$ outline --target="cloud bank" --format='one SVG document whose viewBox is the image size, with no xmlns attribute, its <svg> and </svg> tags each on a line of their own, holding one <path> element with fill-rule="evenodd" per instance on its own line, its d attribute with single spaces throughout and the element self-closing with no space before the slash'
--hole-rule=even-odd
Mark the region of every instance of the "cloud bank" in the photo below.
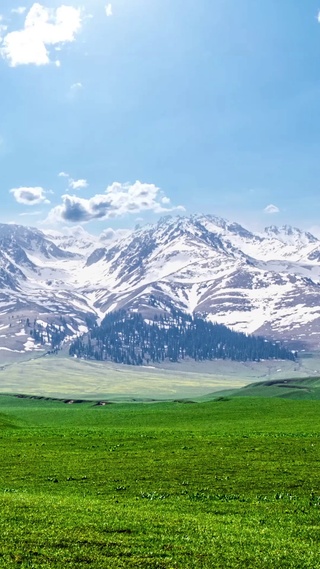
<svg viewBox="0 0 320 569">
<path fill-rule="evenodd" d="M 107 188 L 104 194 L 98 194 L 88 199 L 66 194 L 62 196 L 62 204 L 57 206 L 50 211 L 49 218 L 50 221 L 65 221 L 77 223 L 88 222 L 94 220 L 104 220 L 121 216 L 128 214 L 135 214 L 144 211 L 150 211 L 156 213 L 168 212 L 177 210 L 184 211 L 184 206 L 172 207 L 164 207 L 164 203 L 168 205 L 168 199 L 163 194 L 161 190 L 153 184 L 148 184 L 137 181 L 133 184 L 123 184 L 116 182 Z"/>
</svg>

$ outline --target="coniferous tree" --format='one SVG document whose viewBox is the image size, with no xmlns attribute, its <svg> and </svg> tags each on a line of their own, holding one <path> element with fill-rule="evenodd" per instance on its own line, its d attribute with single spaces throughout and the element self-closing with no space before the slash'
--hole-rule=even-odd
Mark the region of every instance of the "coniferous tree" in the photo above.
<svg viewBox="0 0 320 569">
<path fill-rule="evenodd" d="M 94 326 L 88 334 L 76 339 L 71 345 L 69 355 L 99 360 L 108 360 L 118 363 L 126 363 L 132 365 L 138 365 L 162 362 L 166 359 L 176 362 L 188 357 L 198 361 L 221 359 L 228 359 L 236 361 L 259 361 L 263 359 L 285 359 L 294 360 L 297 356 L 279 343 L 269 341 L 262 337 L 257 337 L 235 332 L 222 325 L 209 322 L 199 317 L 194 317 L 173 309 L 172 313 L 155 317 L 152 322 L 144 320 L 141 314 L 119 311 L 108 314 L 99 326 Z"/>
</svg>

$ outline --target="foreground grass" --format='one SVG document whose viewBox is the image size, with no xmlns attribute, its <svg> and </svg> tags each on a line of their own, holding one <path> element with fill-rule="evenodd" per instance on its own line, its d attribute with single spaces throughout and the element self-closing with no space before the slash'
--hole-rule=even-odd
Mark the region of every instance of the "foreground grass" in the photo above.
<svg viewBox="0 0 320 569">
<path fill-rule="evenodd" d="M 166 403 L 147 405 L 108 405 L 100 408 L 91 404 L 69 405 L 61 403 L 0 397 L 0 567 L 45 568 L 173 568 L 273 568 L 320 568 L 320 424 L 319 403 L 315 401 L 289 401 L 278 399 L 238 399 L 197 404 Z"/>
</svg>

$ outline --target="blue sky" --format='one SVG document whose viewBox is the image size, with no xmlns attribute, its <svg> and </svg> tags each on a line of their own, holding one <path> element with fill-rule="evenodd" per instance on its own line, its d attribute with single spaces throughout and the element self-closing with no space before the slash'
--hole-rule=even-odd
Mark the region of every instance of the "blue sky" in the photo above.
<svg viewBox="0 0 320 569">
<path fill-rule="evenodd" d="M 267 225 L 287 223 L 317 230 L 320 208 L 320 25 L 318 21 L 319 3 L 312 0 L 269 0 L 265 3 L 254 0 L 113 0 L 109 3 L 98 0 L 47 0 L 43 2 L 2 0 L 0 12 L 0 104 L 1 220 L 43 226 L 86 225 L 87 229 L 98 232 L 108 228 L 132 227 L 139 220 L 151 221 L 166 213 L 214 213 L 258 229 Z"/>
</svg>

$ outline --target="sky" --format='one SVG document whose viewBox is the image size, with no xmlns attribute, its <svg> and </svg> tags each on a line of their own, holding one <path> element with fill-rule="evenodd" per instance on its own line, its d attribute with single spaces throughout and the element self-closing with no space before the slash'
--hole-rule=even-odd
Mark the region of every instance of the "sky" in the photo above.
<svg viewBox="0 0 320 569">
<path fill-rule="evenodd" d="M 46 0 L 42 2 L 2 0 L 0 10 L 0 221 L 20 223 L 45 228 L 83 227 L 97 234 L 111 227 L 115 231 L 156 220 L 162 215 L 216 214 L 258 230 L 269 225 L 289 224 L 320 233 L 320 3 L 312 0 L 270 0 L 263 2 L 252 0 L 116 0 L 107 3 L 100 0 Z"/>
</svg>

